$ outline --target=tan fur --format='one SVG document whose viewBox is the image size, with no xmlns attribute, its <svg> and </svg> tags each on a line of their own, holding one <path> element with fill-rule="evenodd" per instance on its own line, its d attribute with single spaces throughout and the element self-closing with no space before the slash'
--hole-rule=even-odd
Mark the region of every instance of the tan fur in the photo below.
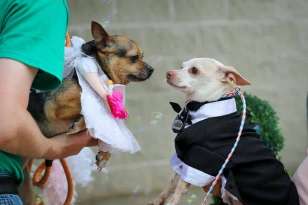
<svg viewBox="0 0 308 205">
<path fill-rule="evenodd" d="M 53 98 L 47 101 L 44 107 L 44 110 L 47 117 L 48 121 L 68 120 L 76 119 L 80 114 L 81 107 L 80 100 L 80 88 L 77 84 L 70 80 L 64 80 L 62 86 L 62 90 L 58 90 L 60 91 L 54 93 Z"/>
<path fill-rule="evenodd" d="M 168 199 L 166 204 L 169 205 L 176 205 L 180 202 L 181 196 L 187 192 L 189 187 L 190 187 L 190 184 L 182 180 L 178 180 L 178 182 L 175 188 L 174 192 L 169 199 Z"/>
<path fill-rule="evenodd" d="M 174 192 L 180 179 L 179 175 L 175 174 L 172 178 L 170 182 L 166 187 L 160 194 L 158 198 L 157 198 L 152 202 L 148 203 L 148 205 L 163 205 L 172 194 L 174 194 Z"/>
<path fill-rule="evenodd" d="M 131 40 L 124 36 L 110 36 L 110 40 L 108 42 L 108 47 L 98 50 L 98 56 L 100 57 L 101 61 L 108 65 L 105 67 L 107 72 L 111 77 L 115 83 L 126 84 L 130 81 L 126 78 L 129 74 L 136 75 L 144 70 L 145 65 L 143 61 L 143 55 L 141 50 L 136 43 L 136 42 Z M 120 57 L 116 55 L 119 49 L 126 50 L 126 57 Z M 133 56 L 138 56 L 136 62 L 131 62 L 129 58 Z"/>
</svg>

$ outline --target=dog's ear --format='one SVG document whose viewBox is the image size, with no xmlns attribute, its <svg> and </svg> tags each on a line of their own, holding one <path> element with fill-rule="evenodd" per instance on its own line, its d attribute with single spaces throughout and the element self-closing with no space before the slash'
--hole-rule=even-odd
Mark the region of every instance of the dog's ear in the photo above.
<svg viewBox="0 0 308 205">
<path fill-rule="evenodd" d="M 109 39 L 109 35 L 100 24 L 94 21 L 92 21 L 91 24 L 91 29 L 92 35 L 96 43 L 103 43 L 105 46 L 108 39 Z"/>
<path fill-rule="evenodd" d="M 82 52 L 86 54 L 86 55 L 93 56 L 96 54 L 96 49 L 97 51 L 96 47 L 95 42 L 94 40 L 87 42 L 82 45 L 81 48 Z"/>
<path fill-rule="evenodd" d="M 223 82 L 232 82 L 237 85 L 241 86 L 250 85 L 250 82 L 241 75 L 235 68 L 231 66 L 227 66 L 223 65 L 224 66 L 219 66 L 219 72 L 223 72 L 224 74 Z"/>
</svg>

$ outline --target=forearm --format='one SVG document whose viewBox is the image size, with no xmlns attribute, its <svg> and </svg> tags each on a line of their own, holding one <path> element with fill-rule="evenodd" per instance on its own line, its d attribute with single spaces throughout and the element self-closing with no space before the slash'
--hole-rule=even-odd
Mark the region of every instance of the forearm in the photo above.
<svg viewBox="0 0 308 205">
<path fill-rule="evenodd" d="M 68 136 L 64 134 L 48 139 L 42 134 L 33 118 L 27 110 L 30 88 L 37 71 L 26 66 L 25 65 L 10 59 L 0 59 L 0 94 L 1 98 L 0 103 L 0 150 L 19 155 L 32 158 L 43 158 L 50 159 L 63 158 L 72 155 L 77 154 L 83 147 L 87 146 L 96 145 L 97 141 L 92 139 L 86 132 L 76 134 L 72 136 Z"/>
<path fill-rule="evenodd" d="M 42 134 L 37 125 L 30 114 L 26 111 L 21 109 L 22 108 L 18 108 L 13 111 L 6 110 L 1 112 L 3 120 L 4 118 L 6 122 L 0 124 L 0 134 L 2 141 L 0 138 L 0 149 L 10 153 L 20 155 L 25 157 L 34 158 L 48 158 L 56 154 L 55 146 L 53 140 L 47 138 Z"/>
<path fill-rule="evenodd" d="M 77 134 L 71 135 L 61 134 L 49 139 L 44 136 L 39 129 L 36 123 L 33 119 L 31 115 L 26 111 L 20 110 L 15 110 L 15 117 L 9 119 L 7 122 L 15 122 L 15 126 L 9 123 L 0 123 L 0 149 L 8 152 L 30 158 L 58 159 L 73 155 L 78 154 L 83 147 L 88 146 L 93 146 L 97 145 L 97 140 L 92 138 L 87 131 L 81 132 Z M 0 120 L 5 118 L 0 117 Z M 10 126 L 10 129 L 5 128 Z"/>
</svg>

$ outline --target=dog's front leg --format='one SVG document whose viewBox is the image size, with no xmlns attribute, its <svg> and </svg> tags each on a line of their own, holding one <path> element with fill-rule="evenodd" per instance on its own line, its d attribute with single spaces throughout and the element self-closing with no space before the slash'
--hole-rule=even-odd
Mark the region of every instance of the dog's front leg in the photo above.
<svg viewBox="0 0 308 205">
<path fill-rule="evenodd" d="M 180 201 L 182 195 L 187 192 L 189 187 L 190 187 L 190 184 L 186 182 L 181 179 L 179 179 L 175 189 L 174 193 L 167 201 L 166 205 L 177 205 Z"/>
<path fill-rule="evenodd" d="M 152 202 L 148 203 L 148 205 L 161 205 L 165 204 L 166 198 L 167 200 L 170 196 L 175 190 L 179 180 L 181 180 L 180 179 L 179 175 L 175 174 L 172 178 L 169 184 L 160 194 L 158 198 L 157 198 Z"/>
</svg>

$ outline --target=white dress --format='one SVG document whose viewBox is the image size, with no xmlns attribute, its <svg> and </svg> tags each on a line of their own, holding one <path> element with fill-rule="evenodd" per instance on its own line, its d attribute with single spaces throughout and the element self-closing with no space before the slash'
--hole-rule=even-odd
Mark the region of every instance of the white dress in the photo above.
<svg viewBox="0 0 308 205">
<path fill-rule="evenodd" d="M 84 117 L 87 129 L 92 137 L 99 139 L 99 149 L 102 151 L 116 151 L 116 150 L 124 152 L 134 153 L 140 150 L 140 146 L 133 135 L 124 123 L 124 120 L 120 119 L 115 119 L 109 111 L 101 97 L 94 91 L 83 77 L 85 73 L 93 72 L 97 73 L 99 77 L 104 88 L 107 90 L 109 89 L 106 83 L 108 79 L 104 72 L 100 68 L 95 59 L 89 56 L 84 56 L 79 59 L 80 61 L 75 68 L 77 72 L 79 83 L 82 89 L 81 96 L 81 113 Z"/>
</svg>

